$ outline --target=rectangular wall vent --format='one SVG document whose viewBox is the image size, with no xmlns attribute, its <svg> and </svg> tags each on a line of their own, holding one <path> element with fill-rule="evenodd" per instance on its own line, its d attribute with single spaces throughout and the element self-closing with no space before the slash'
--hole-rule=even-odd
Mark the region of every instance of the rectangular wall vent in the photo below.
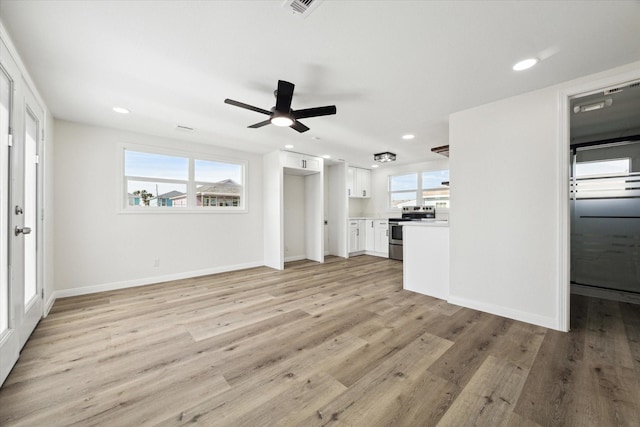
<svg viewBox="0 0 640 427">
<path fill-rule="evenodd" d="M 282 7 L 286 10 L 290 12 L 295 15 L 306 17 L 317 8 L 320 3 L 325 0 L 283 0 Z"/>
<path fill-rule="evenodd" d="M 604 91 L 603 93 L 605 96 L 608 95 L 621 92 L 624 90 L 621 88 L 612 88 L 614 89 L 609 89 Z"/>
</svg>

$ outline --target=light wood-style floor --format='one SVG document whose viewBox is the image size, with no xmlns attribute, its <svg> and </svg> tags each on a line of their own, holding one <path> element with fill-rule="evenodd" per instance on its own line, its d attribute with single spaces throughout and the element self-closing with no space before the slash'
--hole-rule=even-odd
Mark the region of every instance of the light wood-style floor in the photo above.
<svg viewBox="0 0 640 427">
<path fill-rule="evenodd" d="M 130 289 L 58 300 L 26 345 L 20 359 L 0 391 L 0 425 L 50 426 L 59 425 L 139 426 L 144 425 L 305 426 L 341 425 L 348 426 L 636 426 L 640 425 L 640 307 L 580 296 L 572 296 L 572 333 L 562 333 L 447 304 L 443 301 L 402 290 L 401 262 L 367 256 L 345 259 L 330 257 L 324 265 L 306 261 L 288 264 L 284 272 L 259 268 Z"/>
</svg>

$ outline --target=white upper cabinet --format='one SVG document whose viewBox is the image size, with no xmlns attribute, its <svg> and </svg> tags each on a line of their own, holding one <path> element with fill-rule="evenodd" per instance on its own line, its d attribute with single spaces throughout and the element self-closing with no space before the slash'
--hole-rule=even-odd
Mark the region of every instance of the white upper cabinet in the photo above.
<svg viewBox="0 0 640 427">
<path fill-rule="evenodd" d="M 297 169 L 303 174 L 321 172 L 323 165 L 322 159 L 316 157 L 292 152 L 282 151 L 282 163 L 285 168 L 293 169 Z"/>
<path fill-rule="evenodd" d="M 371 172 L 370 170 L 352 167 L 349 167 L 347 177 L 347 193 L 350 198 L 371 198 Z"/>
</svg>

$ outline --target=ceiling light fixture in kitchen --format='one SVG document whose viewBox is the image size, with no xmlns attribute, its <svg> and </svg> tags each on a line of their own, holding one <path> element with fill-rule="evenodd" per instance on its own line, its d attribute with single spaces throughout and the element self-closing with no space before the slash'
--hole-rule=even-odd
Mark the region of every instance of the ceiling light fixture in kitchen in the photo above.
<svg viewBox="0 0 640 427">
<path fill-rule="evenodd" d="M 329 159 L 332 157 L 329 155 L 323 155 L 322 157 L 325 159 Z"/>
<path fill-rule="evenodd" d="M 370 168 L 377 168 L 380 166 L 376 164 L 374 164 L 370 166 L 372 167 Z"/>
<path fill-rule="evenodd" d="M 289 149 L 293 149 L 294 147 L 293 145 L 289 144 L 288 144 L 284 146 L 286 147 L 285 148 Z"/>
<path fill-rule="evenodd" d="M 402 139 L 405 140 L 411 140 L 415 138 L 415 135 L 411 134 L 406 134 L 402 136 Z"/>
<path fill-rule="evenodd" d="M 388 152 L 382 152 L 384 153 L 380 153 L 374 154 L 374 161 L 385 163 L 386 162 L 396 161 L 396 156 L 394 153 Z"/>
<path fill-rule="evenodd" d="M 524 60 L 523 60 L 515 64 L 512 68 L 515 71 L 520 71 L 528 69 L 532 67 L 538 63 L 540 61 L 536 58 L 529 58 Z"/>
<path fill-rule="evenodd" d="M 128 114 L 130 111 L 128 109 L 121 107 L 113 107 L 112 110 L 117 113 L 122 114 Z"/>
</svg>

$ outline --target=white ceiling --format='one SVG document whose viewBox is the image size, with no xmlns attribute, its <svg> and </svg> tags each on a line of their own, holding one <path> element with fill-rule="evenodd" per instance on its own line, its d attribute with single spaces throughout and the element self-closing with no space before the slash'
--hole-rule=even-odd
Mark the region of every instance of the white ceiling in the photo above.
<svg viewBox="0 0 640 427">
<path fill-rule="evenodd" d="M 398 154 L 397 164 L 442 158 L 429 152 L 431 147 L 448 144 L 448 117 L 450 113 L 640 60 L 640 1 L 325 1 L 305 19 L 283 9 L 281 0 L 239 1 L 58 1 L 0 0 L 0 17 L 55 118 L 264 153 L 292 143 L 297 151 L 345 160 L 369 168 L 373 153 L 390 150 Z M 249 130 L 247 126 L 265 119 L 264 115 L 224 104 L 225 97 L 268 109 L 274 105 L 273 92 L 279 78 L 296 84 L 292 108 L 297 109 L 336 104 L 337 115 L 301 120 L 312 129 L 302 135 L 291 129 L 272 126 Z M 517 60 L 537 55 L 542 62 L 528 71 L 515 72 L 510 68 Z M 117 115 L 110 110 L 114 105 L 131 109 L 128 115 Z M 178 124 L 198 129 L 191 134 L 176 130 Z M 400 139 L 405 132 L 417 135 L 411 142 Z"/>
</svg>

